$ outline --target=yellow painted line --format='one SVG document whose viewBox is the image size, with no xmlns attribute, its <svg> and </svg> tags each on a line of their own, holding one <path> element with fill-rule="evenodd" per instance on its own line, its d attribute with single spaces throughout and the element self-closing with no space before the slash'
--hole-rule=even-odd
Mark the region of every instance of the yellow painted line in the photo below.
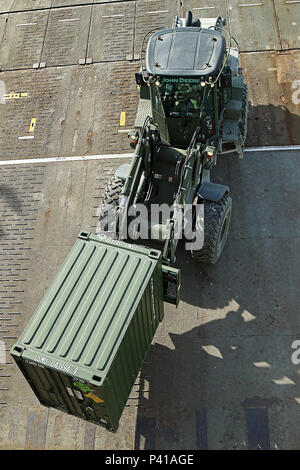
<svg viewBox="0 0 300 470">
<path fill-rule="evenodd" d="M 7 100 L 11 99 L 19 99 L 23 97 L 27 97 L 29 95 L 26 93 L 18 93 L 10 92 L 12 93 L 8 93 L 3 95 L 5 100 L 6 98 Z"/>
<path fill-rule="evenodd" d="M 33 132 L 35 128 L 36 122 L 36 118 L 32 118 L 31 121 L 29 129 L 29 132 Z"/>
<path fill-rule="evenodd" d="M 126 112 L 121 112 L 120 117 L 120 126 L 125 126 L 126 116 Z"/>
</svg>

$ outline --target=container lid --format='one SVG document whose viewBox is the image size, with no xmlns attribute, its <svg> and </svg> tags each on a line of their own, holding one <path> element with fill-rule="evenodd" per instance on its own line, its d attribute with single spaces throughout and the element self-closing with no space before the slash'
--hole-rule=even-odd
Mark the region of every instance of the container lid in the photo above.
<svg viewBox="0 0 300 470">
<path fill-rule="evenodd" d="M 81 232 L 76 242 L 64 262 L 50 287 L 25 328 L 17 343 L 18 347 L 26 348 L 22 356 L 32 357 L 33 350 L 38 354 L 43 354 L 47 357 L 73 363 L 79 367 L 87 367 L 101 372 L 105 370 L 111 362 L 155 268 L 160 260 L 161 255 L 160 251 L 113 240 L 108 238 L 92 236 L 86 232 Z"/>
</svg>

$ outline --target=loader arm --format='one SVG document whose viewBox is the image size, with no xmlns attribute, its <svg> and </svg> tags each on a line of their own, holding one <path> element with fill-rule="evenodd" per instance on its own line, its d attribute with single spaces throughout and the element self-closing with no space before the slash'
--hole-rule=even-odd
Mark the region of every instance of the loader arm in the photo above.
<svg viewBox="0 0 300 470">
<path fill-rule="evenodd" d="M 135 205 L 139 202 L 151 205 L 151 198 L 144 194 L 151 192 L 152 163 L 155 153 L 160 149 L 161 139 L 155 125 L 150 117 L 147 117 L 145 121 L 139 137 L 136 149 L 127 178 L 124 185 L 117 218 L 117 234 L 128 233 L 124 230 L 128 225 L 128 212 L 130 207 Z M 199 126 L 194 133 L 187 151 L 181 155 L 184 160 L 180 170 L 179 180 L 171 207 L 172 207 L 171 216 L 168 222 L 163 245 L 163 261 L 167 265 L 176 263 L 175 253 L 180 235 L 182 232 L 184 216 L 184 206 L 190 196 L 191 189 L 194 185 L 193 193 L 200 180 L 201 160 L 201 152 L 200 147 L 197 142 L 200 130 Z"/>
</svg>

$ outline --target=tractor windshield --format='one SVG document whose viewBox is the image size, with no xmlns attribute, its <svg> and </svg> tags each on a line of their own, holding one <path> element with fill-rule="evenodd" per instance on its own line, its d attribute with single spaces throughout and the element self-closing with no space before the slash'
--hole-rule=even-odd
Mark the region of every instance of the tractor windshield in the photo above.
<svg viewBox="0 0 300 470">
<path fill-rule="evenodd" d="M 166 117 L 180 117 L 182 118 L 187 117 L 204 118 L 213 111 L 213 104 L 212 89 L 206 86 L 204 87 L 201 86 L 200 80 L 196 79 L 191 79 L 189 84 L 188 80 L 172 79 L 167 80 L 163 79 L 159 86 L 159 91 L 164 110 Z"/>
</svg>

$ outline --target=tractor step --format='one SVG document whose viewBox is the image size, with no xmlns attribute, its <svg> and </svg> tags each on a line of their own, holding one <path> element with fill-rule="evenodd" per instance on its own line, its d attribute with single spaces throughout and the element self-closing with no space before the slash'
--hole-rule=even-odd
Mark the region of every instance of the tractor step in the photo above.
<svg viewBox="0 0 300 470">
<path fill-rule="evenodd" d="M 233 76 L 232 79 L 232 84 L 233 88 L 243 88 L 244 80 L 244 79 L 243 75 L 239 75 L 237 76 Z"/>
<path fill-rule="evenodd" d="M 222 137 L 224 141 L 229 142 L 238 142 L 239 140 L 240 129 L 239 126 L 239 122 L 238 122 L 234 120 L 224 120 L 223 127 Z"/>
<path fill-rule="evenodd" d="M 226 104 L 225 113 L 225 119 L 234 120 L 239 120 L 241 116 L 242 110 L 242 101 L 238 100 L 231 100 Z"/>
<path fill-rule="evenodd" d="M 137 113 L 134 125 L 135 128 L 142 128 L 144 124 L 145 120 L 148 116 L 152 117 L 152 112 L 151 101 L 147 99 L 140 99 L 139 102 Z"/>
<path fill-rule="evenodd" d="M 244 78 L 242 75 L 238 75 L 240 76 L 232 77 L 232 100 L 235 100 L 242 101 L 243 97 L 243 92 Z"/>
</svg>

